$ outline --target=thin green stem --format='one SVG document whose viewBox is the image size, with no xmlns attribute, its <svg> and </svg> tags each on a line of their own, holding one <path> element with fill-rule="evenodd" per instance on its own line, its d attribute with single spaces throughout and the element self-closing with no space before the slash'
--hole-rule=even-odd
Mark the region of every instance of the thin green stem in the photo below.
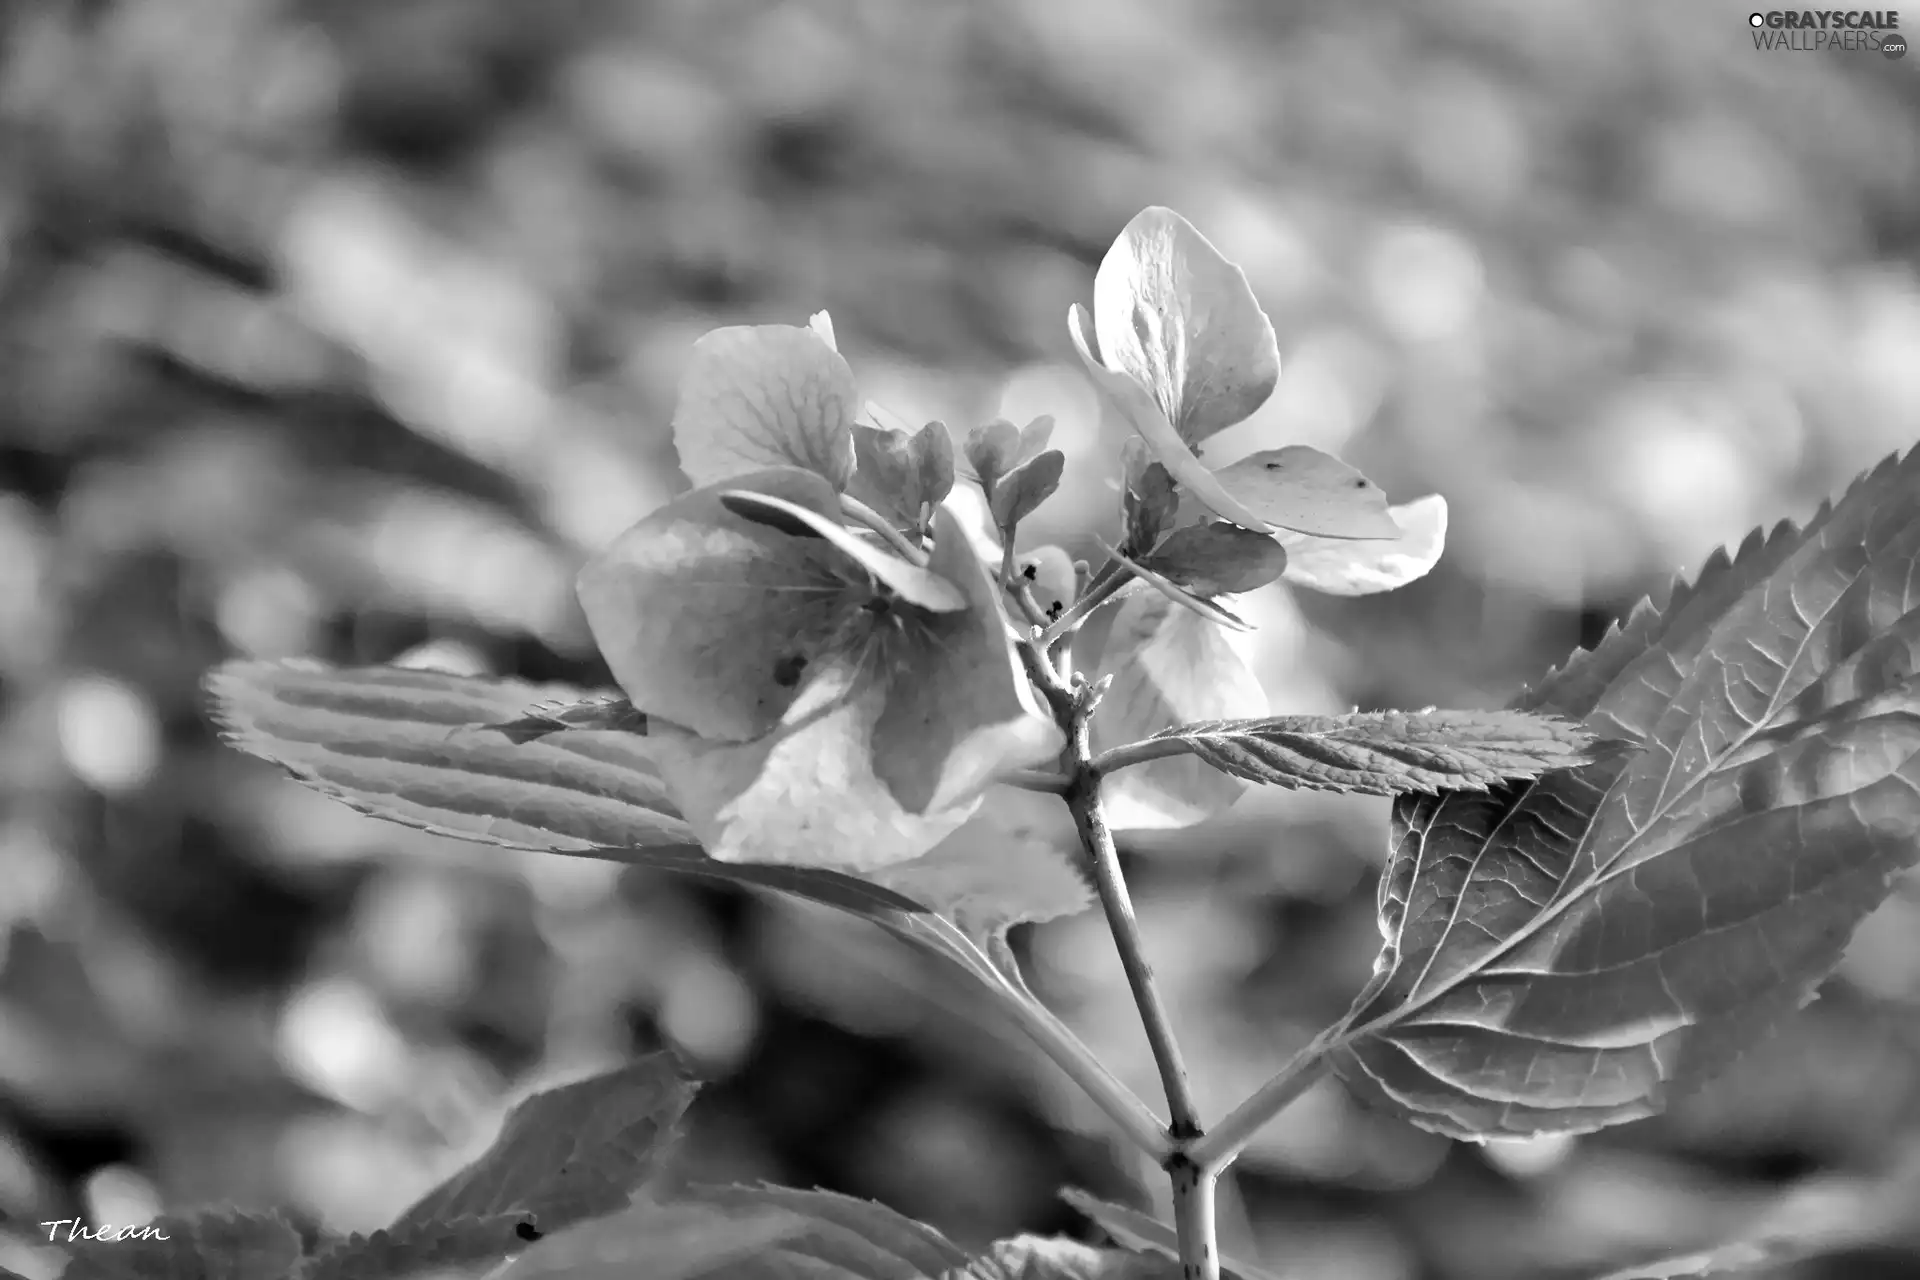
<svg viewBox="0 0 1920 1280">
<path fill-rule="evenodd" d="M 907 539 L 903 534 L 881 515 L 866 504 L 848 494 L 841 494 L 840 501 L 843 513 L 879 534 L 893 549 L 913 564 L 923 566 L 928 562 L 927 553 Z"/>
<path fill-rule="evenodd" d="M 1100 776 L 1086 764 L 1090 758 L 1088 713 L 1095 698 L 1077 695 L 1069 729 L 1069 761 L 1075 766 L 1074 781 L 1066 797 L 1083 843 L 1091 859 L 1095 885 L 1139 1012 L 1168 1102 L 1171 1134 L 1177 1145 L 1199 1138 L 1201 1129 L 1185 1066 L 1164 1004 L 1142 946 L 1137 918 L 1119 865 L 1117 851 L 1106 823 L 1100 789 Z"/>
<path fill-rule="evenodd" d="M 1103 605 L 1134 579 L 1133 570 L 1118 561 L 1113 561 L 1089 584 L 1088 589 L 1075 600 L 1051 625 L 1047 626 L 1037 641 L 1043 650 L 1049 649 L 1062 638 L 1071 635 L 1089 615 Z"/>
<path fill-rule="evenodd" d="M 1326 1053 L 1338 1042 L 1338 1034 L 1324 1033 L 1296 1054 L 1277 1074 L 1203 1136 L 1186 1147 L 1185 1155 L 1204 1171 L 1217 1174 L 1232 1163 L 1257 1134 L 1327 1071 Z"/>
<path fill-rule="evenodd" d="M 1221 1272 L 1216 1233 L 1216 1192 L 1218 1172 L 1201 1168 L 1185 1156 L 1175 1156 L 1168 1166 L 1172 1181 L 1174 1223 L 1178 1239 L 1182 1280 L 1220 1280 Z"/>
<path fill-rule="evenodd" d="M 1065 795 L 1071 786 L 1072 778 L 1065 774 L 1046 770 L 1020 769 L 997 775 L 996 781 L 1022 789 L 1053 794 Z"/>
</svg>

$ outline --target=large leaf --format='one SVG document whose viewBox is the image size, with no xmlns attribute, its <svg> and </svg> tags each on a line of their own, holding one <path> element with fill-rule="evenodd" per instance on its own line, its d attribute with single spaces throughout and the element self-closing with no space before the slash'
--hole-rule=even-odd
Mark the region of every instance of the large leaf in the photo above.
<svg viewBox="0 0 1920 1280">
<path fill-rule="evenodd" d="M 290 1273 L 302 1256 L 303 1244 L 298 1229 L 277 1214 L 258 1215 L 238 1212 L 215 1212 L 196 1215 L 162 1217 L 125 1237 L 75 1241 L 71 1246 L 72 1258 L 62 1280 L 275 1280 Z"/>
<path fill-rule="evenodd" d="M 1480 790 L 1504 780 L 1536 777 L 1549 770 L 1586 763 L 1591 733 L 1577 725 L 1557 718 L 1511 711 L 1370 712 L 1336 716 L 1284 716 L 1255 720 L 1223 720 L 1188 724 L 1156 734 L 1149 742 L 1164 745 L 1167 751 L 1188 750 L 1217 769 L 1252 781 L 1292 788 L 1381 795 L 1461 789 Z M 1143 744 L 1142 758 L 1154 749 Z"/>
<path fill-rule="evenodd" d="M 225 740 L 241 750 L 280 765 L 304 784 L 370 815 L 456 838 L 502 846 L 600 857 L 648 868 L 791 892 L 861 913 L 918 909 L 920 904 L 893 891 L 816 867 L 718 863 L 691 843 L 692 833 L 666 795 L 648 740 L 637 733 L 577 730 L 572 718 L 627 704 L 570 688 L 390 667 L 332 668 L 308 661 L 235 661 L 217 668 L 206 681 Z"/>
<path fill-rule="evenodd" d="M 1397 802 L 1392 855 L 1379 892 L 1384 952 L 1331 1051 L 1334 1068 L 1360 1096 L 1436 1131 L 1466 1138 L 1589 1130 L 1658 1112 L 1671 1094 L 1715 1073 L 1784 1013 L 1807 1001 L 1898 872 L 1920 855 L 1920 683 L 1912 675 L 1920 661 L 1920 452 L 1885 462 L 1806 528 L 1750 537 L 1737 556 L 1718 556 L 1661 611 L 1645 605 L 1593 653 L 1575 658 L 1517 705 L 1582 718 L 1594 732 L 1639 743 L 1633 752 L 1485 794 L 1458 792 Z"/>
<path fill-rule="evenodd" d="M 793 1212 L 772 1206 L 757 1209 L 725 1208 L 710 1205 L 640 1201 L 623 1212 L 586 1222 L 531 1245 L 492 1280 L 629 1280 L 642 1275 L 649 1280 L 700 1280 L 750 1259 L 761 1258 L 783 1242 L 805 1232 L 808 1223 Z"/>
<path fill-rule="evenodd" d="M 666 794 L 646 737 L 630 733 L 558 732 L 520 743 L 512 727 L 541 702 L 583 702 L 582 690 L 394 667 L 329 668 L 313 661 L 232 661 L 213 670 L 207 681 L 214 715 L 230 745 L 283 766 L 303 783 L 367 813 L 430 831 L 507 847 L 582 852 L 601 847 L 638 847 L 686 844 L 692 835 Z"/>
<path fill-rule="evenodd" d="M 969 1255 L 934 1229 L 906 1217 L 881 1204 L 824 1191 L 770 1186 L 699 1187 L 687 1193 L 688 1202 L 738 1214 L 757 1215 L 774 1209 L 794 1215 L 802 1225 L 751 1259 L 742 1259 L 693 1274 L 707 1280 L 938 1280 L 969 1262 Z"/>
<path fill-rule="evenodd" d="M 654 1054 L 616 1070 L 531 1095 L 508 1111 L 497 1139 L 478 1158 L 423 1197 L 385 1229 L 340 1241 L 315 1255 L 300 1280 L 363 1280 L 510 1256 L 548 1233 L 620 1211 L 661 1172 L 683 1113 L 695 1091 L 665 1054 Z"/>
</svg>

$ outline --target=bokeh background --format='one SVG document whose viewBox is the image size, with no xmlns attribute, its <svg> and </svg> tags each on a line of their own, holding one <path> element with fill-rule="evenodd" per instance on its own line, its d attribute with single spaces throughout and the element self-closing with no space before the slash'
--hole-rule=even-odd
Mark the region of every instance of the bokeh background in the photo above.
<svg viewBox="0 0 1920 1280">
<path fill-rule="evenodd" d="M 1277 710 L 1493 704 L 1721 542 L 1816 502 L 1920 434 L 1920 56 L 1756 52 L 1742 7 L 1721 3 L 870 0 L 9 0 L 0 17 L 0 1264 L 37 1278 L 58 1270 L 32 1223 L 77 1215 L 124 1224 L 180 1205 L 285 1203 L 337 1229 L 381 1224 L 486 1133 L 512 1092 L 664 1042 L 709 1074 L 688 1157 L 700 1177 L 773 1179 L 882 1198 L 972 1244 L 1021 1230 L 1089 1232 L 1052 1194 L 1061 1182 L 1148 1207 L 1161 1189 L 1026 1047 L 955 983 L 859 926 L 790 905 L 595 865 L 446 842 L 364 819 L 215 744 L 197 695 L 205 668 L 229 654 L 394 662 L 605 685 L 569 585 L 584 556 L 682 485 L 667 429 L 678 367 L 707 327 L 830 312 L 866 395 L 910 424 L 1053 414 L 1078 469 L 1032 531 L 1087 552 L 1111 523 L 1118 441 L 1075 366 L 1063 321 L 1113 234 L 1144 204 L 1172 204 L 1247 269 L 1279 332 L 1287 371 L 1275 400 L 1211 451 L 1220 458 L 1291 439 L 1341 451 L 1400 499 L 1442 491 L 1454 521 L 1442 567 L 1408 591 L 1354 602 L 1261 595 L 1258 666 Z M 1228 1245 L 1291 1275 L 1376 1280 L 1577 1276 L 1753 1227 L 1805 1222 L 1855 1249 L 1788 1275 L 1913 1275 L 1920 1192 L 1920 901 L 1899 896 L 1864 929 L 1827 996 L 1714 1088 L 1660 1118 L 1577 1141 L 1473 1149 L 1358 1111 L 1333 1084 L 1313 1089 L 1246 1157 L 1226 1200 Z M 1131 842 L 1137 899 L 1208 1110 L 1215 1115 L 1342 1009 L 1371 964 L 1384 803 L 1261 793 L 1205 828 Z M 1146 1090 L 1152 1076 L 1098 913 L 1021 937 L 1039 989 Z"/>
</svg>

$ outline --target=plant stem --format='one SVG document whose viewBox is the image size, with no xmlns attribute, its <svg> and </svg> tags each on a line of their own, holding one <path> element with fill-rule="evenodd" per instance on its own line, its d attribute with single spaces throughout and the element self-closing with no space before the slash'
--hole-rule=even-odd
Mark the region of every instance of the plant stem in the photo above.
<svg viewBox="0 0 1920 1280">
<path fill-rule="evenodd" d="M 1039 792 L 1064 795 L 1071 786 L 1071 779 L 1068 775 L 1047 770 L 1021 769 L 997 775 L 996 781 L 1022 789 Z"/>
<path fill-rule="evenodd" d="M 1168 1165 L 1172 1180 L 1174 1223 L 1178 1237 L 1183 1280 L 1220 1280 L 1221 1273 L 1216 1235 L 1216 1191 L 1218 1171 L 1202 1168 L 1186 1156 L 1176 1156 Z"/>
<path fill-rule="evenodd" d="M 1189 1145 L 1184 1154 L 1202 1170 L 1216 1175 L 1230 1164 L 1251 1141 L 1267 1125 L 1322 1076 L 1327 1068 L 1326 1053 L 1339 1040 L 1337 1035 L 1321 1034 L 1301 1050 L 1271 1079 L 1218 1123 L 1212 1130 Z"/>
<path fill-rule="evenodd" d="M 897 552 L 911 563 L 920 566 L 927 565 L 928 557 L 925 551 L 911 543 L 903 534 L 881 515 L 866 504 L 846 494 L 841 494 L 840 501 L 843 513 L 858 521 L 878 534 Z"/>
<path fill-rule="evenodd" d="M 1091 859 L 1095 883 L 1167 1097 L 1171 1134 L 1177 1145 L 1197 1139 L 1202 1134 L 1185 1067 L 1149 963 L 1143 952 L 1137 919 L 1118 862 L 1118 854 L 1105 819 L 1098 773 L 1090 769 L 1089 715 L 1093 697 L 1077 696 L 1069 730 L 1069 760 L 1074 766 L 1073 782 L 1066 797 L 1083 843 Z"/>
<path fill-rule="evenodd" d="M 1120 561 L 1111 561 L 1090 583 L 1087 590 L 1068 607 L 1057 620 L 1045 629 L 1037 643 L 1044 652 L 1065 636 L 1071 635 L 1089 615 L 1110 599 L 1134 579 L 1133 571 Z"/>
<path fill-rule="evenodd" d="M 1144 739 L 1102 752 L 1090 762 L 1092 768 L 1104 776 L 1122 768 L 1156 759 L 1188 752 L 1192 748 L 1178 737 Z"/>
</svg>

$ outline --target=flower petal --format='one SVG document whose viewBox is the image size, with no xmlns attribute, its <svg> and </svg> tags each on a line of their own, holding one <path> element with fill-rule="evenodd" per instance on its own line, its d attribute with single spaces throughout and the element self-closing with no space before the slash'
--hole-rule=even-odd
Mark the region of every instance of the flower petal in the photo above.
<svg viewBox="0 0 1920 1280">
<path fill-rule="evenodd" d="M 1140 594 L 1122 604 L 1100 664 L 1100 672 L 1115 677 L 1092 717 L 1093 746 L 1098 751 L 1136 741 L 1168 728 L 1193 721 L 1265 716 L 1268 706 L 1265 692 L 1224 630 L 1157 594 Z M 1247 784 L 1211 768 L 1196 757 L 1182 756 L 1156 760 L 1115 771 L 1106 783 L 1112 825 L 1117 828 L 1175 828 L 1196 824 L 1233 805 Z"/>
<path fill-rule="evenodd" d="M 936 614 L 900 602 L 883 617 L 857 608 L 868 629 L 855 647 L 843 628 L 841 650 L 822 654 L 774 730 L 751 744 L 712 742 L 670 724 L 655 731 L 660 771 L 676 804 L 712 856 L 723 861 L 788 863 L 863 872 L 922 857 L 966 820 L 996 775 L 1056 758 L 1064 742 L 1058 729 L 1037 707 L 1013 655 L 991 581 L 956 517 L 943 507 L 937 517 L 931 570 L 966 594 L 966 609 Z"/>
<path fill-rule="evenodd" d="M 892 677 L 886 711 L 875 727 L 874 750 L 877 770 L 910 809 L 938 808 L 977 792 L 1002 771 L 1036 765 L 1058 755 L 1065 743 L 1056 725 L 1040 711 L 1010 643 L 996 583 L 972 547 L 957 517 L 944 507 L 936 514 L 935 545 L 929 568 L 964 591 L 971 601 L 967 611 L 910 620 L 902 634 L 903 650 Z"/>
<path fill-rule="evenodd" d="M 1322 537 L 1356 539 L 1391 539 L 1400 535 L 1382 491 L 1359 471 L 1330 455 L 1304 445 L 1294 445 L 1255 453 L 1214 473 L 1221 485 L 1241 503 L 1277 528 Z"/>
<path fill-rule="evenodd" d="M 1290 557 L 1282 580 L 1333 595 L 1354 596 L 1390 591 L 1423 577 L 1437 562 L 1444 548 L 1448 514 L 1444 496 L 1433 494 L 1389 509 L 1402 532 L 1399 538 L 1376 540 L 1329 539 L 1289 533 L 1279 535 Z"/>
<path fill-rule="evenodd" d="M 1069 312 L 1070 334 L 1089 376 L 1178 483 L 1220 517 L 1260 533 L 1273 533 L 1273 527 L 1230 494 L 1178 434 L 1151 394 L 1129 374 L 1106 368 L 1099 362 L 1089 335 L 1089 320 L 1085 310 L 1076 303 Z"/>
<path fill-rule="evenodd" d="M 1130 376 L 1148 390 L 1181 439 L 1194 447 L 1221 429 L 1246 419 L 1270 397 L 1278 380 L 1280 364 L 1274 330 L 1240 268 L 1226 260 L 1198 230 L 1171 209 L 1150 206 L 1135 217 L 1113 243 L 1096 272 L 1093 311 L 1102 365 Z"/>
<path fill-rule="evenodd" d="M 845 646 L 844 628 L 872 589 L 852 579 L 845 555 L 824 539 L 795 536 L 729 511 L 718 487 L 691 491 L 639 522 L 588 563 L 578 576 L 577 591 L 592 634 L 620 686 L 637 709 L 717 740 L 756 739 L 778 725 L 798 695 L 804 671 Z M 805 470 L 782 468 L 733 477 L 724 488 L 780 496 L 817 514 L 837 513 L 837 499 L 826 480 Z"/>
<path fill-rule="evenodd" d="M 953 612 L 967 607 L 967 598 L 960 590 L 934 572 L 901 559 L 859 538 L 845 527 L 837 516 L 828 517 L 775 496 L 730 488 L 720 494 L 723 505 L 736 514 L 796 532 L 801 528 L 829 543 L 902 598 L 919 607 L 934 612 Z"/>
<path fill-rule="evenodd" d="M 826 706 L 796 717 L 766 737 L 750 743 L 715 743 L 674 726 L 655 723 L 652 738 L 662 779 L 699 840 L 713 858 L 723 862 L 815 866 L 860 873 L 922 857 L 961 826 L 980 805 L 977 794 L 954 806 L 915 813 L 903 807 L 873 770 L 873 733 L 887 700 L 885 686 L 867 679 L 871 672 L 853 670 L 825 679 L 832 689 L 816 692 Z"/>
<path fill-rule="evenodd" d="M 873 872 L 868 878 L 949 918 L 972 936 L 996 933 L 1018 923 L 1044 921 L 1084 910 L 1091 902 L 1090 888 L 1074 862 L 1077 839 L 1065 808 L 1056 797 L 1002 787 L 991 788 L 980 811 L 923 857 Z"/>
<path fill-rule="evenodd" d="M 832 346 L 830 323 L 824 337 L 819 328 L 779 325 L 727 327 L 711 331 L 696 342 L 682 382 L 673 421 L 673 438 L 683 469 L 697 487 L 771 467 L 792 465 L 821 475 L 837 490 L 844 489 L 855 467 L 851 428 L 858 404 L 852 370 Z"/>
</svg>

